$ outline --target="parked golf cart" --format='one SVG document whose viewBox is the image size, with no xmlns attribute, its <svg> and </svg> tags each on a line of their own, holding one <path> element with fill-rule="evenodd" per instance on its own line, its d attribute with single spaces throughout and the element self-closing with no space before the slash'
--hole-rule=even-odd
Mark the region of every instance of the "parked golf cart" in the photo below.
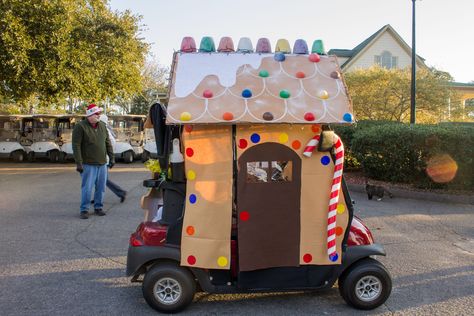
<svg viewBox="0 0 474 316">
<path fill-rule="evenodd" d="M 296 45 L 292 53 L 281 54 L 282 46 L 274 54 L 257 46 L 256 53 L 215 53 L 209 38 L 203 38 L 199 51 L 205 54 L 185 54 L 195 51 L 194 40 L 185 38 L 180 52 L 174 54 L 171 70 L 170 99 L 166 110 L 155 104 L 150 110 L 149 120 L 154 126 L 161 172 L 142 182 L 150 190 L 140 201 L 145 214 L 144 220 L 130 236 L 126 272 L 133 282 L 142 282 L 142 292 L 147 303 L 156 310 L 170 313 L 180 311 L 191 303 L 196 291 L 221 294 L 296 291 L 312 291 L 331 287 L 338 281 L 339 293 L 348 304 L 359 309 L 373 309 L 384 303 L 391 293 L 391 278 L 385 267 L 372 257 L 385 254 L 383 247 L 374 242 L 371 232 L 354 214 L 353 204 L 343 178 L 344 148 L 340 137 L 330 130 L 331 124 L 350 124 L 354 122 L 351 102 L 335 56 L 326 56 L 316 49 L 322 45 L 314 44 L 312 54 Z M 233 47 L 226 38 L 226 47 Z"/>
<path fill-rule="evenodd" d="M 24 147 L 20 144 L 20 140 L 21 122 L 24 116 L 16 115 L 0 115 L 0 157 L 9 158 L 17 162 L 21 162 L 25 159 L 26 155 L 26 151 Z"/>
<path fill-rule="evenodd" d="M 52 162 L 58 162 L 59 158 L 60 149 L 57 143 L 57 115 L 39 114 L 23 118 L 22 123 L 22 142 L 26 143 L 25 148 L 27 152 L 27 157 L 29 161 L 33 161 L 37 158 L 47 158 Z"/>
<path fill-rule="evenodd" d="M 144 131 L 144 141 L 143 145 L 142 162 L 144 162 L 151 158 L 152 159 L 156 159 L 157 157 L 157 151 L 156 142 L 153 129 L 151 128 L 145 128 Z"/>
<path fill-rule="evenodd" d="M 86 116 L 82 115 L 64 115 L 57 118 L 57 122 L 58 144 L 60 147 L 59 162 L 65 162 L 69 159 L 73 159 L 72 140 L 72 132 L 76 123 L 83 119 Z"/>
<path fill-rule="evenodd" d="M 143 127 L 145 116 L 143 115 L 108 115 L 110 125 L 111 125 L 116 136 L 116 142 L 114 148 L 114 152 L 116 159 L 121 159 L 126 163 L 130 163 L 141 156 L 143 151 L 143 138 L 144 136 Z"/>
</svg>

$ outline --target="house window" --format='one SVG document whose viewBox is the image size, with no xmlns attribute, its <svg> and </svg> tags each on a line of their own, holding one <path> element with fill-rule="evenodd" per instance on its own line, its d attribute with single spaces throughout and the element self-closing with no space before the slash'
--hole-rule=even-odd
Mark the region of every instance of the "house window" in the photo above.
<svg viewBox="0 0 474 316">
<path fill-rule="evenodd" d="M 292 182 L 292 172 L 293 170 L 292 161 L 256 161 L 254 162 L 247 162 L 247 183 L 256 183 L 279 182 Z"/>
<path fill-rule="evenodd" d="M 398 57 L 394 56 L 389 52 L 388 51 L 384 51 L 381 55 L 376 55 L 375 58 L 375 63 L 382 67 L 389 69 L 396 68 L 398 67 Z"/>
</svg>

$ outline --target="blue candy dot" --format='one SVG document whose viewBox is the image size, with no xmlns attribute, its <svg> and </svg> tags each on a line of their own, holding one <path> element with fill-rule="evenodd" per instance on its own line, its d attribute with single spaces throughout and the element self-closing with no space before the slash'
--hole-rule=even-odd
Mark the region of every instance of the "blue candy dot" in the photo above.
<svg viewBox="0 0 474 316">
<path fill-rule="evenodd" d="M 279 52 L 280 53 L 276 53 L 274 56 L 274 59 L 279 62 L 280 62 L 284 61 L 286 57 L 285 56 L 284 54 Z"/>
<path fill-rule="evenodd" d="M 329 255 L 329 258 L 332 262 L 336 262 L 338 259 L 338 255 L 337 253 L 335 254 Z"/>
<path fill-rule="evenodd" d="M 323 156 L 321 159 L 321 163 L 324 165 L 328 165 L 330 163 L 330 159 L 329 156 Z"/>
<path fill-rule="evenodd" d="M 194 194 L 192 194 L 189 196 L 189 200 L 191 204 L 192 204 L 196 203 L 197 199 L 196 195 Z"/>
<path fill-rule="evenodd" d="M 343 116 L 343 120 L 347 122 L 352 122 L 353 120 L 352 114 L 348 113 L 345 113 Z"/>
<path fill-rule="evenodd" d="M 250 89 L 244 89 L 242 92 L 242 97 L 246 98 L 250 98 L 252 95 L 252 93 Z"/>
<path fill-rule="evenodd" d="M 252 134 L 250 138 L 253 143 L 258 143 L 260 140 L 260 135 L 256 133 Z"/>
</svg>

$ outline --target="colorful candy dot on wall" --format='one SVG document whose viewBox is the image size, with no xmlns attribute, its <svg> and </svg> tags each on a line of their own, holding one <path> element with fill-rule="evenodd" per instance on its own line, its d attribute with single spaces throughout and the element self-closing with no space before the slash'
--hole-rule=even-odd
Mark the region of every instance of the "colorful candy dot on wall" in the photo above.
<svg viewBox="0 0 474 316">
<path fill-rule="evenodd" d="M 280 96 L 281 98 L 285 98 L 285 99 L 290 97 L 290 92 L 287 90 L 281 90 L 280 92 Z"/>
<path fill-rule="evenodd" d="M 306 263 L 310 263 L 312 260 L 312 255 L 307 253 L 307 255 L 306 253 L 303 257 L 303 261 Z"/>
<path fill-rule="evenodd" d="M 239 40 L 237 48 L 237 52 L 242 53 L 251 53 L 254 51 L 252 42 L 251 42 L 250 38 L 246 37 L 243 37 Z"/>
<path fill-rule="evenodd" d="M 271 53 L 271 51 L 272 51 L 270 42 L 268 38 L 260 38 L 257 43 L 256 48 L 256 52 L 259 53 Z"/>
<path fill-rule="evenodd" d="M 241 149 L 245 149 L 248 145 L 248 144 L 247 140 L 243 139 L 240 139 L 239 142 L 238 147 Z"/>
<path fill-rule="evenodd" d="M 321 158 L 320 160 L 323 165 L 328 165 L 330 162 L 330 157 L 326 155 L 322 157 Z"/>
<path fill-rule="evenodd" d="M 338 259 L 338 255 L 337 253 L 335 254 L 329 255 L 329 258 L 332 262 L 336 262 Z"/>
<path fill-rule="evenodd" d="M 189 37 L 183 37 L 181 44 L 181 46 L 180 51 L 183 52 L 187 53 L 196 52 L 196 44 L 194 39 L 195 38 L 187 36 Z"/>
<path fill-rule="evenodd" d="M 280 143 L 284 143 L 288 142 L 289 137 L 287 133 L 281 133 L 279 136 L 279 141 Z"/>
<path fill-rule="evenodd" d="M 244 89 L 242 92 L 242 97 L 246 98 L 250 98 L 252 95 L 252 93 L 250 89 Z"/>
<path fill-rule="evenodd" d="M 262 116 L 263 119 L 267 121 L 272 121 L 274 118 L 273 114 L 270 112 L 265 112 Z"/>
<path fill-rule="evenodd" d="M 192 148 L 188 147 L 187 149 L 186 147 L 185 154 L 186 152 L 186 156 L 191 157 L 194 155 L 194 150 Z"/>
<path fill-rule="evenodd" d="M 328 99 L 329 97 L 329 95 L 327 91 L 325 90 L 320 90 L 318 93 L 318 97 L 322 99 Z"/>
<path fill-rule="evenodd" d="M 321 130 L 321 126 L 318 124 L 313 124 L 311 128 L 314 133 L 319 133 Z"/>
<path fill-rule="evenodd" d="M 337 236 L 339 236 L 343 234 L 343 232 L 344 232 L 342 227 L 338 226 L 335 228 L 335 232 Z"/>
<path fill-rule="evenodd" d="M 241 211 L 243 212 L 240 212 L 239 216 L 242 221 L 247 221 L 250 217 L 250 216 L 249 212 L 245 211 Z"/>
<path fill-rule="evenodd" d="M 191 236 L 194 235 L 195 231 L 194 227 L 192 226 L 187 226 L 186 231 L 187 234 Z"/>
<path fill-rule="evenodd" d="M 180 116 L 180 120 L 183 121 L 187 121 L 191 120 L 192 117 L 190 113 L 188 112 L 182 112 Z"/>
<path fill-rule="evenodd" d="M 211 90 L 207 89 L 203 91 L 203 97 L 208 98 L 212 98 L 213 96 L 213 92 Z"/>
<path fill-rule="evenodd" d="M 269 72 L 266 70 L 262 70 L 259 72 L 259 76 L 264 78 L 269 76 Z"/>
<path fill-rule="evenodd" d="M 259 134 L 255 133 L 253 134 L 252 134 L 250 138 L 253 143 L 257 143 L 260 142 L 260 138 L 261 139 Z"/>
<path fill-rule="evenodd" d="M 233 114 L 229 112 L 225 112 L 222 117 L 223 117 L 223 120 L 229 121 L 233 120 L 234 116 Z"/>
<path fill-rule="evenodd" d="M 206 36 L 202 38 L 200 44 L 199 52 L 214 52 L 216 51 L 214 41 L 212 37 Z"/>
<path fill-rule="evenodd" d="M 314 121 L 315 119 L 315 115 L 313 113 L 309 112 L 308 112 L 304 114 L 304 119 L 307 121 Z"/>
<path fill-rule="evenodd" d="M 318 39 L 319 40 L 315 40 L 313 43 L 311 52 L 314 53 L 316 53 L 320 55 L 326 55 L 326 50 L 325 52 L 324 44 L 322 40 Z"/>
<path fill-rule="evenodd" d="M 301 39 L 297 39 L 294 44 L 293 51 L 294 54 L 308 54 L 308 46 L 305 40 Z"/>
<path fill-rule="evenodd" d="M 343 116 L 343 120 L 347 122 L 353 122 L 353 117 L 351 113 L 345 113 Z"/>
<path fill-rule="evenodd" d="M 344 204 L 338 204 L 337 207 L 337 213 L 339 214 L 343 214 L 345 212 L 345 208 Z"/>
<path fill-rule="evenodd" d="M 218 258 L 217 263 L 220 267 L 224 267 L 227 266 L 228 262 L 227 258 L 223 256 L 222 256 Z"/>
<path fill-rule="evenodd" d="M 291 52 L 290 44 L 289 43 L 287 39 L 279 39 L 276 44 L 275 51 L 276 52 L 280 52 L 284 54 L 290 54 Z"/>
<path fill-rule="evenodd" d="M 297 150 L 301 148 L 301 142 L 297 140 L 296 140 L 292 142 L 292 148 L 295 150 Z"/>
<path fill-rule="evenodd" d="M 276 53 L 275 52 L 274 59 L 278 62 L 283 62 L 286 58 L 284 54 L 280 52 Z"/>
<path fill-rule="evenodd" d="M 330 77 L 334 79 L 339 79 L 340 77 L 340 73 L 337 71 L 333 71 L 332 73 L 331 71 Z"/>
<path fill-rule="evenodd" d="M 188 256 L 187 261 L 189 265 L 194 265 L 196 263 L 196 259 L 193 255 L 189 255 L 191 256 Z"/>
<path fill-rule="evenodd" d="M 193 129 L 193 126 L 191 125 L 185 125 L 184 128 L 186 132 L 191 133 Z"/>
<path fill-rule="evenodd" d="M 320 57 L 317 53 L 313 53 L 309 55 L 309 60 L 312 62 L 318 62 L 320 61 Z"/>
<path fill-rule="evenodd" d="M 196 176 L 196 175 L 195 171 L 191 170 L 188 170 L 187 175 L 187 179 L 190 180 L 195 180 Z"/>
<path fill-rule="evenodd" d="M 220 52 L 234 52 L 234 44 L 232 38 L 228 37 L 222 37 L 220 40 L 219 45 L 217 51 Z"/>
<path fill-rule="evenodd" d="M 305 78 L 305 73 L 301 71 L 300 71 L 298 72 L 297 72 L 295 76 L 297 77 L 295 78 L 301 79 Z"/>
<path fill-rule="evenodd" d="M 195 194 L 191 194 L 189 197 L 189 201 L 191 204 L 195 204 L 197 200 L 197 196 Z"/>
</svg>

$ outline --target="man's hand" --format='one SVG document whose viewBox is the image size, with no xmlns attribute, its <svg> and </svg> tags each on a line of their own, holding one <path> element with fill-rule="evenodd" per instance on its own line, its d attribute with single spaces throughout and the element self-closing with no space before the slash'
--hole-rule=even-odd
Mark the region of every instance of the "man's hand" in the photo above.
<svg viewBox="0 0 474 316">
<path fill-rule="evenodd" d="M 81 175 L 83 172 L 83 167 L 82 163 L 77 163 L 76 166 L 76 171 L 80 173 Z"/>
<path fill-rule="evenodd" d="M 108 164 L 108 168 L 110 169 L 114 167 L 113 166 L 115 165 L 115 160 L 111 159 L 110 160 Z"/>
</svg>

